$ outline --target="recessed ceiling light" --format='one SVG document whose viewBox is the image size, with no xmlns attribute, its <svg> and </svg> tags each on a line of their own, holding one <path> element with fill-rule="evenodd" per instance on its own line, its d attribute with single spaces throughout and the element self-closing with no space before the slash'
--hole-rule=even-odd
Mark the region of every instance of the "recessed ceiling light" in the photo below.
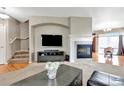
<svg viewBox="0 0 124 93">
<path fill-rule="evenodd" d="M 8 15 L 0 13 L 0 18 L 3 19 L 8 19 L 10 17 Z"/>
</svg>

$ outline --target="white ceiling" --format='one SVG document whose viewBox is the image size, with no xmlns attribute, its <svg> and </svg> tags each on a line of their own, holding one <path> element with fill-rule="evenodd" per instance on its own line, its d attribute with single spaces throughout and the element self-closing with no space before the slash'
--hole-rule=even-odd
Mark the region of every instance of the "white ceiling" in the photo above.
<svg viewBox="0 0 124 93">
<path fill-rule="evenodd" d="M 53 16 L 62 17 L 77 16 L 88 17 L 92 17 L 93 21 L 93 30 L 97 30 L 102 29 L 109 27 L 113 28 L 120 27 L 124 27 L 124 7 L 120 8 L 118 7 L 114 8 L 100 7 L 88 7 L 90 8 L 82 7 L 58 7 L 60 8 L 56 7 L 6 7 L 6 9 L 5 10 L 1 9 L 0 8 L 0 12 L 4 12 L 9 15 L 13 17 L 21 22 L 27 21 L 28 20 L 30 16 Z"/>
</svg>

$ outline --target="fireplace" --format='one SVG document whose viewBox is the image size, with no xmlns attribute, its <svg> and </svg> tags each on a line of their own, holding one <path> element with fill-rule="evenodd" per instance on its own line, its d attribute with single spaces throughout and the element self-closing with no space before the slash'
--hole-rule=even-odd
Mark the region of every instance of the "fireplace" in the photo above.
<svg viewBox="0 0 124 93">
<path fill-rule="evenodd" d="M 70 62 L 82 62 L 86 61 L 87 62 L 91 62 L 92 60 L 92 37 L 90 36 L 81 36 L 75 35 L 77 36 L 70 36 L 70 60 L 69 58 Z"/>
<path fill-rule="evenodd" d="M 90 44 L 77 44 L 77 58 L 92 58 L 92 45 Z"/>
</svg>

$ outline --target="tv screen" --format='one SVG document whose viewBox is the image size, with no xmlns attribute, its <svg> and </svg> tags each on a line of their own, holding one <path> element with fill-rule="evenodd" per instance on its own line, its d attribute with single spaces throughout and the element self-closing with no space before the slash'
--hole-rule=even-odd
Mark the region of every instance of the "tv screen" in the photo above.
<svg viewBox="0 0 124 93">
<path fill-rule="evenodd" d="M 42 46 L 62 46 L 62 35 L 41 35 L 42 37 Z"/>
</svg>

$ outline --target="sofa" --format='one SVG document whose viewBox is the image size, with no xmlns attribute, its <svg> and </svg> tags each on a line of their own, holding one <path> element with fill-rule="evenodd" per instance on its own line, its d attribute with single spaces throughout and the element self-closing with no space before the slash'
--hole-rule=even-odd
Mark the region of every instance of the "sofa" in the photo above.
<svg viewBox="0 0 124 93">
<path fill-rule="evenodd" d="M 87 82 L 87 86 L 124 86 L 124 78 L 108 73 L 99 71 L 94 71 L 91 76 L 88 80 Z"/>
</svg>

